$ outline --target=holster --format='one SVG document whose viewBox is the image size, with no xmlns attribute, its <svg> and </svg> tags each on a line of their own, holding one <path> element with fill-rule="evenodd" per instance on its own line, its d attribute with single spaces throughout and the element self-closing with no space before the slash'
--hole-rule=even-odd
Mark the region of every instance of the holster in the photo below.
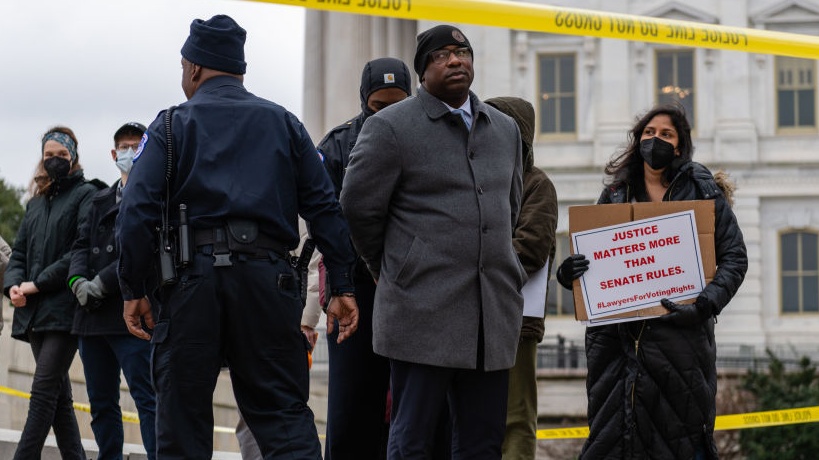
<svg viewBox="0 0 819 460">
<path fill-rule="evenodd" d="M 308 274 L 309 264 L 315 249 L 315 242 L 309 238 L 304 241 L 300 255 L 292 259 L 291 263 L 298 274 L 300 281 L 300 292 L 303 306 L 306 305 L 308 282 Z"/>
<path fill-rule="evenodd" d="M 213 245 L 213 253 L 215 260 L 214 266 L 231 266 L 230 258 L 231 254 L 239 254 L 249 258 L 268 258 L 271 252 L 285 259 L 288 255 L 285 245 L 259 232 L 258 222 L 244 219 L 230 219 L 224 227 L 219 227 L 203 229 L 195 229 L 193 233 L 193 244 L 197 247 L 205 245 Z"/>
<path fill-rule="evenodd" d="M 175 244 L 173 240 L 172 233 L 169 229 L 163 229 L 161 227 L 158 231 L 158 260 L 161 286 L 173 284 L 177 281 Z"/>
</svg>

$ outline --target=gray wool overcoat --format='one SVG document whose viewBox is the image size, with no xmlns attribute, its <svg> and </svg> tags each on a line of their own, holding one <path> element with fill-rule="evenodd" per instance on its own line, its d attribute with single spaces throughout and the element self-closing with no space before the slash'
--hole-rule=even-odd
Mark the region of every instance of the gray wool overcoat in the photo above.
<svg viewBox="0 0 819 460">
<path fill-rule="evenodd" d="M 479 330 L 483 327 L 484 371 L 508 369 L 514 364 L 522 318 L 521 288 L 526 276 L 512 245 L 513 230 L 520 208 L 522 181 L 521 138 L 514 120 L 482 102 L 471 92 L 473 120 L 470 132 L 459 116 L 451 114 L 446 105 L 420 87 L 417 95 L 379 111 L 366 121 L 350 156 L 340 199 L 356 248 L 378 282 L 373 315 L 373 351 L 392 359 L 451 368 L 477 369 Z"/>
</svg>

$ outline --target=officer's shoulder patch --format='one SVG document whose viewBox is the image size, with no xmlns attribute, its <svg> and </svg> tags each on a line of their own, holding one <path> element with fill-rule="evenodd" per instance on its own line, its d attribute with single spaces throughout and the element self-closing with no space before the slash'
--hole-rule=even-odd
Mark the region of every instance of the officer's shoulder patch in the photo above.
<svg viewBox="0 0 819 460">
<path fill-rule="evenodd" d="M 149 133 L 145 132 L 142 137 L 134 156 L 133 160 L 131 160 L 135 163 L 141 155 L 147 142 L 148 138 L 148 134 Z"/>
</svg>

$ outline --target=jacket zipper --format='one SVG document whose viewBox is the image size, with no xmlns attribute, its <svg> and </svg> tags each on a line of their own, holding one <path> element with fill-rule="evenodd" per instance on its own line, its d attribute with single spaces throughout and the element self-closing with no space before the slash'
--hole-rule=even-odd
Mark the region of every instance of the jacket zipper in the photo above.
<svg viewBox="0 0 819 460">
<path fill-rule="evenodd" d="M 635 339 L 631 334 L 629 330 L 629 334 L 634 341 L 635 360 L 639 360 L 638 355 L 640 340 L 643 333 L 645 329 L 646 321 L 647 320 L 643 320 L 640 331 Z M 634 398 L 636 386 L 636 381 L 637 377 L 637 375 L 632 383 L 631 392 L 631 405 L 632 411 L 634 408 Z"/>
</svg>

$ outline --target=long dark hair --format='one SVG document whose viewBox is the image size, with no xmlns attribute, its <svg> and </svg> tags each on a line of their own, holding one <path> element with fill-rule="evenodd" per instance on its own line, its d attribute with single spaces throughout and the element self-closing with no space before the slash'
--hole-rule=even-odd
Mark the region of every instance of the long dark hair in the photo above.
<svg viewBox="0 0 819 460">
<path fill-rule="evenodd" d="M 648 123 L 658 115 L 668 115 L 677 132 L 678 138 L 678 144 L 677 149 L 680 153 L 663 173 L 663 182 L 669 184 L 673 179 L 682 165 L 692 160 L 694 150 L 691 137 L 691 129 L 686 116 L 685 110 L 681 104 L 672 103 L 655 106 L 641 117 L 637 118 L 635 124 L 628 134 L 628 143 L 624 150 L 615 156 L 607 163 L 604 171 L 607 176 L 604 183 L 615 186 L 627 184 L 637 191 L 644 191 L 644 161 L 640 153 L 640 139 Z"/>
</svg>

